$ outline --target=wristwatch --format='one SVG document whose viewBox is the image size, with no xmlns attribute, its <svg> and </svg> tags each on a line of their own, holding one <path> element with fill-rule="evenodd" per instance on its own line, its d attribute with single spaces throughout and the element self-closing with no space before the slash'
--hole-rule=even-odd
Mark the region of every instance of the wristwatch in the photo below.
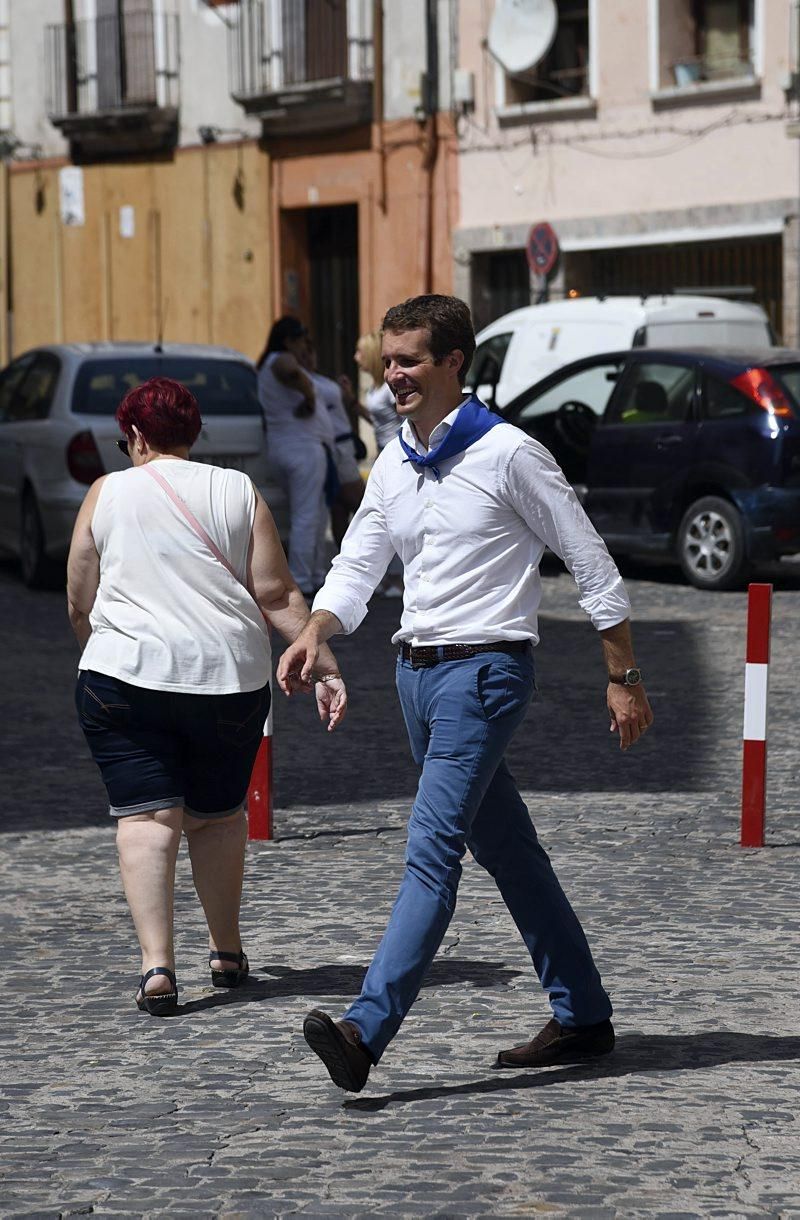
<svg viewBox="0 0 800 1220">
<path fill-rule="evenodd" d="M 642 680 L 642 673 L 640 669 L 635 667 L 627 668 L 622 676 L 609 675 L 609 682 L 629 686 L 636 686 L 640 684 Z"/>
</svg>

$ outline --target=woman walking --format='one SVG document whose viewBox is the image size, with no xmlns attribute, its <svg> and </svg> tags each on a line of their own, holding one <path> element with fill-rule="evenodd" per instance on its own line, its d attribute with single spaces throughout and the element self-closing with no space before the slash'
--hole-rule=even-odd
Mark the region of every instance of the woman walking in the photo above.
<svg viewBox="0 0 800 1220">
<path fill-rule="evenodd" d="M 330 483 L 335 445 L 334 426 L 326 411 L 319 409 L 314 386 L 305 367 L 309 342 L 308 331 L 298 319 L 288 315 L 277 320 L 271 328 L 265 349 L 257 363 L 259 395 L 267 426 L 267 448 L 270 459 L 287 488 L 290 517 L 289 564 L 292 575 L 305 596 L 311 597 L 324 581 L 327 569 L 324 541 L 328 519 L 328 503 L 335 495 Z"/>
<path fill-rule="evenodd" d="M 202 426 L 197 402 L 184 385 L 166 378 L 154 378 L 126 394 L 116 415 L 133 468 L 104 476 L 92 486 L 77 517 L 68 562 L 69 617 L 82 650 L 75 696 L 81 725 L 107 789 L 111 816 L 117 819 L 117 841 L 123 885 L 141 947 L 141 977 L 135 1003 L 155 1016 L 174 1013 L 178 999 L 173 940 L 173 900 L 175 865 L 182 832 L 186 833 L 194 883 L 208 923 L 210 976 L 215 986 L 233 987 L 245 980 L 249 969 L 238 927 L 247 829 L 242 807 L 270 702 L 271 653 L 266 621 L 287 640 L 295 639 L 310 614 L 289 570 L 268 508 L 244 473 L 189 461 L 189 451 Z M 320 714 L 333 729 L 346 713 L 346 693 L 331 652 L 325 656 L 314 689 Z"/>
</svg>

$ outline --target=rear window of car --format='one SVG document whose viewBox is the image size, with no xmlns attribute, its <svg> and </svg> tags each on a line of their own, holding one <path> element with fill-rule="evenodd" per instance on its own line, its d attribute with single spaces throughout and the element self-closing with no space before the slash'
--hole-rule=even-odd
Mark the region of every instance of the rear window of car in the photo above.
<svg viewBox="0 0 800 1220">
<path fill-rule="evenodd" d="M 202 417 L 256 415 L 261 413 L 257 392 L 257 381 L 254 369 L 239 361 L 196 358 L 177 358 L 154 355 L 124 359 L 99 359 L 87 361 L 80 369 L 75 382 L 72 398 L 72 412 L 78 414 L 113 416 L 123 396 L 131 389 L 152 377 L 166 377 L 179 381 L 191 390 L 197 399 Z"/>
</svg>

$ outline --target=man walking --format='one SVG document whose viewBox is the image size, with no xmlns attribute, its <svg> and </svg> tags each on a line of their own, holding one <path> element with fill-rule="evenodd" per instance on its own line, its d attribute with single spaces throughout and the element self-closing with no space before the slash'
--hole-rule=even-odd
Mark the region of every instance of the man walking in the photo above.
<svg viewBox="0 0 800 1220">
<path fill-rule="evenodd" d="M 277 679 L 286 694 L 309 679 L 320 645 L 335 633 L 355 631 L 394 551 L 405 565 L 405 595 L 398 642 L 397 685 L 413 755 L 422 772 L 409 824 L 405 872 L 389 922 L 359 995 L 339 1022 L 317 1009 L 307 1016 L 303 1033 L 339 1088 L 360 1091 L 411 1007 L 452 917 L 465 849 L 491 873 L 528 949 L 554 1015 L 532 1041 L 499 1053 L 496 1067 L 523 1068 L 607 1053 L 615 1045 L 610 1004 L 579 923 L 541 845 L 503 756 L 535 690 L 532 646 L 538 642 L 539 564 L 546 545 L 563 559 L 577 583 L 582 606 L 599 632 L 609 676 L 607 706 L 623 750 L 633 744 L 654 720 L 631 649 L 628 599 L 618 571 L 550 453 L 462 391 L 475 345 L 469 309 L 457 298 L 428 294 L 390 309 L 383 320 L 383 364 L 403 424 L 398 438 L 384 449 L 374 466 L 361 507 L 354 518 L 302 634 L 284 653 Z"/>
</svg>

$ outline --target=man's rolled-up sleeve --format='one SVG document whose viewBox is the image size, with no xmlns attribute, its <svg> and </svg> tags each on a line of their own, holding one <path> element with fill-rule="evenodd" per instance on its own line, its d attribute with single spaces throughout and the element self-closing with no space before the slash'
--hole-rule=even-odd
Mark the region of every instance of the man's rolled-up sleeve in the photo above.
<svg viewBox="0 0 800 1220">
<path fill-rule="evenodd" d="M 366 617 L 368 603 L 395 552 L 388 535 L 383 507 L 383 488 L 380 458 L 371 472 L 363 500 L 350 525 L 324 584 L 314 599 L 312 611 L 324 610 L 334 615 L 342 625 L 345 635 L 353 632 Z"/>
<path fill-rule="evenodd" d="M 548 450 L 532 439 L 527 438 L 512 454 L 505 471 L 505 490 L 513 506 L 529 527 L 565 564 L 575 580 L 579 591 L 579 604 L 599 631 L 610 628 L 630 617 L 630 602 L 619 572 L 604 542 L 593 526 L 558 464 Z"/>
</svg>

